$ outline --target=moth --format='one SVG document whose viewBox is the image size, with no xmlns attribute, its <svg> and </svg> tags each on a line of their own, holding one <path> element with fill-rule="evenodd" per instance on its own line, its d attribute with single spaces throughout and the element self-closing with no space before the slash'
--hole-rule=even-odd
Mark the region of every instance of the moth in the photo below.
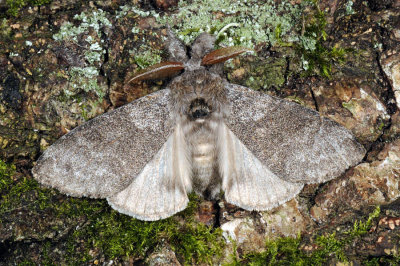
<svg viewBox="0 0 400 266">
<path fill-rule="evenodd" d="M 188 192 L 194 192 L 210 199 L 219 199 L 222 191 L 226 201 L 247 210 L 269 210 L 295 197 L 305 184 L 325 182 L 342 174 L 345 170 L 361 161 L 365 154 L 365 150 L 348 130 L 331 120 L 320 116 L 317 112 L 294 103 L 237 85 L 229 83 L 223 76 L 222 65 L 224 61 L 246 50 L 242 48 L 223 48 L 213 51 L 215 37 L 206 33 L 201 34 L 193 43 L 188 54 L 186 48 L 169 30 L 169 39 L 167 45 L 171 62 L 158 64 L 136 75 L 132 80 L 137 81 L 182 73 L 171 80 L 166 88 L 138 99 L 124 106 L 93 119 L 64 135 L 44 152 L 32 170 L 34 177 L 42 184 L 53 187 L 66 194 L 79 197 L 106 198 L 111 206 L 118 211 L 142 220 L 152 221 L 166 218 L 184 209 L 188 203 Z"/>
</svg>

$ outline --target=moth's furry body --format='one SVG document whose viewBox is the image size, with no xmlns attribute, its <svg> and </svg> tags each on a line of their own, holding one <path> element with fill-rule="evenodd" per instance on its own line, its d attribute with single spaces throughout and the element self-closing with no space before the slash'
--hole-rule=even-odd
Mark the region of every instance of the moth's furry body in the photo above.
<svg viewBox="0 0 400 266">
<path fill-rule="evenodd" d="M 184 73 L 172 79 L 167 88 L 139 99 L 125 106 L 103 115 L 71 131 L 46 150 L 32 170 L 34 177 L 42 183 L 74 196 L 86 196 L 94 198 L 106 198 L 111 206 L 121 212 L 143 220 L 156 220 L 166 218 L 186 208 L 188 201 L 187 193 L 192 191 L 209 198 L 218 198 L 220 191 L 224 192 L 224 200 L 248 210 L 269 210 L 295 197 L 305 184 L 328 181 L 343 173 L 346 169 L 358 163 L 364 156 L 365 150 L 347 129 L 309 109 L 244 87 L 228 83 L 221 74 L 221 64 L 208 67 L 201 66 L 202 58 L 207 62 L 223 62 L 225 50 L 210 54 L 216 38 L 204 33 L 193 43 L 190 60 L 183 45 L 170 33 L 168 51 L 172 52 L 171 63 L 173 69 L 185 69 Z M 151 68 L 148 72 L 142 73 L 139 77 L 153 76 L 159 69 Z M 168 63 L 159 68 L 164 75 Z"/>
<path fill-rule="evenodd" d="M 183 131 L 188 148 L 187 153 L 189 159 L 192 176 L 191 178 L 193 191 L 210 199 L 218 198 L 221 186 L 221 176 L 219 166 L 217 143 L 218 131 L 221 123 L 223 123 L 229 110 L 229 106 L 227 102 L 225 89 L 223 85 L 223 80 L 217 75 L 212 75 L 203 67 L 199 66 L 193 70 L 189 70 L 174 80 L 171 84 L 171 108 L 173 111 L 173 120 L 178 121 L 182 126 Z M 197 118 L 192 117 L 192 111 L 202 109 L 198 106 L 193 109 L 193 103 L 202 104 L 207 111 L 207 115 Z"/>
</svg>

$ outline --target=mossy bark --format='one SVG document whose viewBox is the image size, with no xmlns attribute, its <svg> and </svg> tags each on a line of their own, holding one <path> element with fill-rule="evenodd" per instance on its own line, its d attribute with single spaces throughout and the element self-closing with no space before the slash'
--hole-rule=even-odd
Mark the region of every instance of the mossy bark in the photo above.
<svg viewBox="0 0 400 266">
<path fill-rule="evenodd" d="M 399 187 L 376 174 L 377 178 L 368 188 L 355 173 L 361 169 L 351 170 L 344 176 L 327 184 L 306 186 L 295 200 L 269 213 L 259 214 L 247 212 L 230 205 L 214 202 L 199 205 L 200 199 L 192 199 L 189 210 L 165 221 L 151 223 L 141 222 L 115 212 L 103 201 L 70 198 L 50 189 L 41 188 L 31 177 L 30 170 L 35 161 L 44 149 L 69 130 L 100 114 L 161 88 L 167 82 L 163 81 L 128 86 L 123 80 L 140 67 L 167 58 L 164 48 L 165 25 L 154 15 L 157 11 L 150 1 L 142 1 L 128 8 L 123 1 L 54 1 L 40 6 L 24 5 L 15 16 L 3 12 L 0 16 L 0 160 L 9 164 L 0 164 L 0 260 L 6 264 L 21 263 L 106 263 L 112 260 L 117 263 L 152 262 L 152 258 L 160 258 L 163 249 L 168 256 L 168 261 L 192 263 L 248 262 L 280 259 L 273 250 L 292 250 L 280 258 L 309 261 L 312 256 L 318 262 L 336 262 L 344 259 L 356 263 L 398 263 L 398 236 L 400 221 L 397 201 L 383 207 L 379 217 L 374 218 L 367 232 L 355 236 L 354 221 L 365 221 L 373 209 L 363 196 L 383 194 L 381 203 L 389 203 L 396 199 L 384 194 Z M 364 167 L 371 171 L 385 165 L 385 170 L 394 174 L 386 179 L 399 179 L 398 165 L 383 163 L 400 157 L 393 145 L 400 136 L 400 120 L 391 78 L 383 69 L 381 57 L 387 58 L 400 50 L 399 22 L 400 8 L 396 1 L 350 1 L 327 1 L 319 2 L 319 10 L 305 8 L 298 21 L 315 26 L 315 12 L 325 11 L 326 35 L 318 33 L 319 42 L 326 47 L 307 55 L 320 60 L 325 66 L 317 65 L 313 71 L 305 68 L 304 46 L 298 41 L 307 27 L 294 25 L 280 37 L 275 34 L 277 28 L 268 28 L 270 39 L 252 36 L 248 29 L 241 32 L 251 37 L 257 54 L 240 57 L 225 65 L 227 80 L 305 105 L 349 128 L 369 150 Z M 222 224 L 236 219 L 244 224 L 256 241 L 246 240 L 246 245 L 233 241 L 219 230 Z M 171 25 L 178 32 L 188 32 L 186 18 L 171 16 L 179 11 L 173 3 L 164 15 L 175 20 L 176 24 Z M 293 223 L 301 230 L 302 240 L 282 240 L 266 246 L 270 249 L 265 252 L 264 237 L 294 236 Z M 241 14 L 220 11 L 211 13 L 219 23 Z M 338 57 L 332 56 L 333 47 L 344 49 L 344 62 L 335 61 Z M 353 180 L 346 188 L 352 197 L 340 195 L 341 181 Z M 267 20 L 262 15 L 250 13 L 256 21 Z M 329 78 L 322 76 L 324 67 L 330 69 Z M 209 206 L 209 215 L 203 214 L 204 205 Z M 0 2 L 0 11 L 6 11 L 8 7 Z M 261 252 L 257 254 L 249 255 L 251 249 Z M 11 169 L 9 165 L 16 165 L 16 173 Z M 355 237 L 347 238 L 349 232 L 353 232 Z M 284 7 L 277 14 L 284 14 Z M 291 20 L 280 20 L 283 24 Z M 236 231 L 245 232 L 242 227 Z M 185 38 L 193 37 L 188 33 Z M 91 21 L 87 26 L 84 21 Z"/>
</svg>

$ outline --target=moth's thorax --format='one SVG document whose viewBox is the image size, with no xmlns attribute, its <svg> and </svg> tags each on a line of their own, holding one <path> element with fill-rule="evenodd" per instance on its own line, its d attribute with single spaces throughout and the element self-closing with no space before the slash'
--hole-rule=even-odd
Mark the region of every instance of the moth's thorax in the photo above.
<svg viewBox="0 0 400 266">
<path fill-rule="evenodd" d="M 171 98 L 170 107 L 174 117 L 179 119 L 185 117 L 192 120 L 196 120 L 198 118 L 206 118 L 211 115 L 225 117 L 227 108 L 226 90 L 224 86 L 224 80 L 217 75 L 210 72 L 202 66 L 198 69 L 185 71 L 184 73 L 173 80 L 170 85 L 171 91 Z"/>
</svg>

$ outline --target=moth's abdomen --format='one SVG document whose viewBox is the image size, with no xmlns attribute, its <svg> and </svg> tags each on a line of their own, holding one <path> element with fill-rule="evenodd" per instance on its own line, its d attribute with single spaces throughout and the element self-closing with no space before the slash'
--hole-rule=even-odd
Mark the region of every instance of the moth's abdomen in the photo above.
<svg viewBox="0 0 400 266">
<path fill-rule="evenodd" d="M 193 170 L 200 176 L 205 175 L 211 175 L 214 166 L 215 160 L 215 144 L 213 143 L 208 142 L 204 143 L 198 142 L 200 143 L 194 143 L 192 153 Z"/>
<path fill-rule="evenodd" d="M 185 138 L 188 143 L 189 150 L 189 154 L 191 158 L 193 188 L 194 192 L 209 197 L 214 197 L 216 193 L 219 193 L 219 186 L 220 180 L 218 172 L 216 144 L 216 132 L 215 134 L 216 123 L 206 119 L 206 122 L 199 123 L 191 121 L 184 125 Z"/>
<path fill-rule="evenodd" d="M 193 188 L 195 192 L 204 196 L 208 198 L 214 198 L 219 192 L 220 185 L 220 181 L 219 175 L 217 169 L 217 158 L 216 151 L 215 138 L 211 136 L 210 137 L 201 139 L 192 143 L 192 162 L 193 184 Z"/>
</svg>

